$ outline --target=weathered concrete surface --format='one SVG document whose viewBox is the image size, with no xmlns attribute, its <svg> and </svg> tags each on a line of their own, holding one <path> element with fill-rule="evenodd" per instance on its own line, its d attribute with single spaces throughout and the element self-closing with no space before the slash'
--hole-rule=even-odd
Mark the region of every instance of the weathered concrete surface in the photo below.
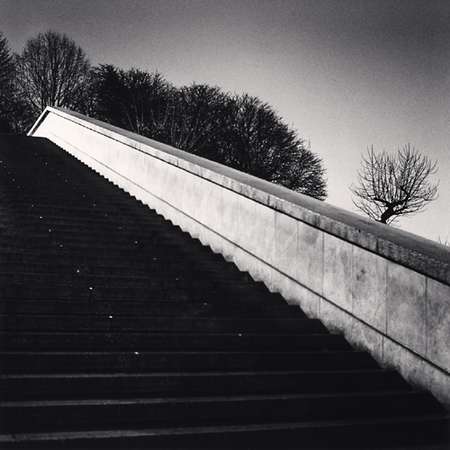
<svg viewBox="0 0 450 450">
<path fill-rule="evenodd" d="M 221 165 L 74 113 L 48 107 L 29 134 L 48 138 L 183 228 L 242 269 L 250 272 L 255 279 L 264 281 L 270 289 L 280 291 L 287 301 L 299 304 L 310 316 L 320 318 L 329 328 L 344 333 L 349 341 L 370 351 L 381 363 L 397 367 L 407 378 L 430 389 L 443 401 L 450 405 L 449 311 L 450 251 L 445 247 L 414 235 L 382 225 Z"/>
</svg>

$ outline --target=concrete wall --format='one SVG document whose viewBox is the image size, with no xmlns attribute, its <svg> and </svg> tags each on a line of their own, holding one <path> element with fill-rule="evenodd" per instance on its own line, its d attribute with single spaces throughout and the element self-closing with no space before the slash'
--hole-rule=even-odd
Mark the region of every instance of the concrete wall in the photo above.
<svg viewBox="0 0 450 450">
<path fill-rule="evenodd" d="M 271 290 L 280 292 L 288 302 L 300 305 L 309 316 L 321 319 L 331 331 L 342 332 L 352 344 L 368 350 L 383 365 L 396 368 L 410 381 L 431 390 L 442 402 L 450 406 L 450 253 L 448 248 L 411 234 L 380 224 L 215 163 L 72 112 L 47 107 L 29 134 L 46 137 L 158 212 L 249 273 L 257 280 L 262 280 Z"/>
</svg>

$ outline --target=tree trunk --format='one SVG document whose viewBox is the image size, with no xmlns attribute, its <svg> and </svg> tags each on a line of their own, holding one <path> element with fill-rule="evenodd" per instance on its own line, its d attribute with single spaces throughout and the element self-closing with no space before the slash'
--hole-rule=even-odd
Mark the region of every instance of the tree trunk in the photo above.
<svg viewBox="0 0 450 450">
<path fill-rule="evenodd" d="M 382 223 L 387 224 L 387 220 L 395 214 L 393 209 L 392 207 L 388 207 L 382 214 L 379 221 Z"/>
</svg>

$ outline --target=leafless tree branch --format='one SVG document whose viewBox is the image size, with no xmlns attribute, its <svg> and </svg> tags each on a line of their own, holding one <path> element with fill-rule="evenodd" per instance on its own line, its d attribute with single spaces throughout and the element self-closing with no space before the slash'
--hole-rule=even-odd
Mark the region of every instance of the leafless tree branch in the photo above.
<svg viewBox="0 0 450 450">
<path fill-rule="evenodd" d="M 35 113 L 39 113 L 47 106 L 58 106 L 76 109 L 82 101 L 89 71 L 89 62 L 83 50 L 64 34 L 51 31 L 41 33 L 35 38 L 28 40 L 22 54 L 16 57 L 17 73 L 17 82 L 23 97 L 27 99 Z"/>
<path fill-rule="evenodd" d="M 361 168 L 358 174 L 358 183 L 349 187 L 354 195 L 353 201 L 354 205 L 374 220 L 387 224 L 392 223 L 397 217 L 416 213 L 425 208 L 426 204 L 436 199 L 438 190 L 438 183 L 433 183 L 428 179 L 437 172 L 437 162 L 431 160 L 426 156 L 421 154 L 410 144 L 405 144 L 394 156 L 385 152 L 375 153 L 372 147 L 368 149 L 367 154 L 362 157 Z"/>
</svg>

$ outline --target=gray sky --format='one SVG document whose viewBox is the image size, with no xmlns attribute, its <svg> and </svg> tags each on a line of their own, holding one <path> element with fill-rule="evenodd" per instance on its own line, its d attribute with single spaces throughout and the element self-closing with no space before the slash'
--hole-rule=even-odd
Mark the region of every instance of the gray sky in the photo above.
<svg viewBox="0 0 450 450">
<path fill-rule="evenodd" d="M 0 0 L 0 27 L 14 51 L 21 51 L 26 40 L 49 28 L 66 33 L 84 49 L 93 63 L 112 63 L 124 68 L 137 67 L 149 70 L 158 70 L 176 85 L 201 82 L 217 85 L 230 92 L 248 92 L 270 103 L 286 121 L 311 143 L 311 148 L 323 158 L 327 171 L 329 193 L 328 202 L 355 211 L 348 186 L 355 181 L 361 154 L 372 144 L 376 150 L 394 150 L 407 142 L 439 162 L 440 197 L 423 212 L 409 219 L 401 219 L 399 227 L 433 239 L 450 239 L 450 0 L 359 1 L 353 0 L 320 1 L 280 0 L 185 0 L 140 1 L 122 0 Z"/>
</svg>

